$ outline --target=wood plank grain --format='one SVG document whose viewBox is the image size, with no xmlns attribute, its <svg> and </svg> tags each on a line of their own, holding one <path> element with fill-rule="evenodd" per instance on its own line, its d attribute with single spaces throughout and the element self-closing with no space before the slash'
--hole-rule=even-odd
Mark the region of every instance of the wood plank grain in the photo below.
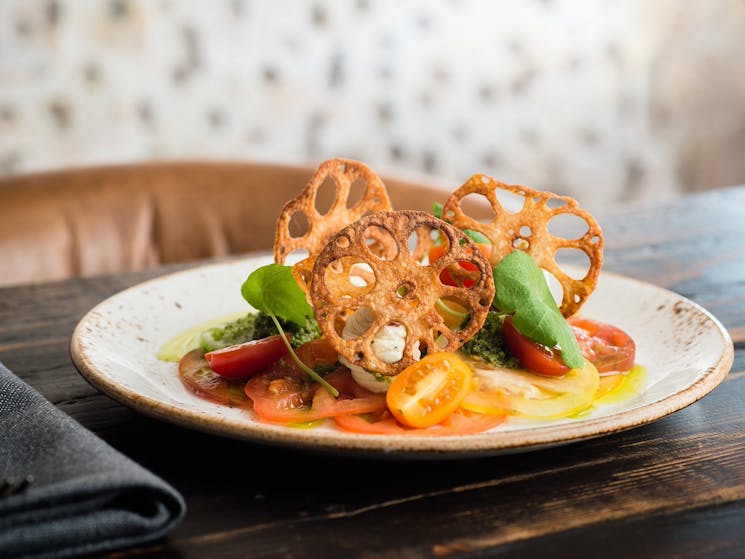
<svg viewBox="0 0 745 559">
<path fill-rule="evenodd" d="M 170 541 L 185 556 L 239 556 L 249 545 L 254 557 L 272 557 L 287 539 L 296 542 L 294 557 L 341 556 L 350 552 L 349 541 L 372 557 L 384 557 L 392 542 L 379 537 L 386 533 L 398 547 L 411 540 L 424 557 L 438 550 L 488 549 L 567 531 L 711 506 L 741 502 L 745 495 L 745 423 L 742 412 L 745 378 L 726 390 L 721 388 L 701 402 L 650 426 L 583 443 L 523 455 L 454 462 L 402 463 L 357 460 L 332 456 L 297 455 L 281 450 L 257 447 L 238 448 L 230 443 L 196 440 L 204 459 L 179 451 L 180 443 L 168 448 L 174 462 L 168 468 L 180 483 L 177 470 L 186 459 L 197 472 L 213 463 L 220 463 L 220 479 L 211 478 L 196 508 Z M 138 443 L 128 451 L 147 453 Z"/>
</svg>

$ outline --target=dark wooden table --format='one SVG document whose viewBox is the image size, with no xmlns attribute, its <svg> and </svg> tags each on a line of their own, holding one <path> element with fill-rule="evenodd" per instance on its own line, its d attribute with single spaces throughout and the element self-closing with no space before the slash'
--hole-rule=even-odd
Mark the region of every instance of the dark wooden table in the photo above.
<svg viewBox="0 0 745 559">
<path fill-rule="evenodd" d="M 616 210 L 600 216 L 607 238 L 606 268 L 678 291 L 711 310 L 729 330 L 737 348 L 733 370 L 721 386 L 700 402 L 648 426 L 586 442 L 526 454 L 461 461 L 407 462 L 365 460 L 285 450 L 242 443 L 193 432 L 138 415 L 97 392 L 80 377 L 70 361 L 68 347 L 71 330 L 84 313 L 103 298 L 164 270 L 0 289 L 0 360 L 54 403 L 117 448 L 172 483 L 185 496 L 189 509 L 186 520 L 164 541 L 142 548 L 116 553 L 115 557 L 357 557 L 372 558 L 461 556 L 550 557 L 743 557 L 745 553 L 745 248 L 745 186 L 684 198 L 672 203 Z"/>
</svg>

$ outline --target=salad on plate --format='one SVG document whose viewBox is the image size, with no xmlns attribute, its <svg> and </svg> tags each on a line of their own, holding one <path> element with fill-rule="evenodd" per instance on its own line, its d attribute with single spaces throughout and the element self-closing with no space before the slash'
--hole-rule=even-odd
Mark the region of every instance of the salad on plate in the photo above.
<svg viewBox="0 0 745 559">
<path fill-rule="evenodd" d="M 475 175 L 431 212 L 393 209 L 382 181 L 367 166 L 353 160 L 333 159 L 323 163 L 300 194 L 286 204 L 279 215 L 274 250 L 275 262 L 252 272 L 240 288 L 252 311 L 200 331 L 185 354 L 168 343 L 159 356 L 179 361 L 178 373 L 184 385 L 196 394 L 223 405 L 244 408 L 258 421 L 302 429 L 324 424 L 352 433 L 437 436 L 481 433 L 517 418 L 546 420 L 581 416 L 602 403 L 633 393 L 642 371 L 635 363 L 634 339 L 617 327 L 583 317 L 578 311 L 595 287 L 602 262 L 603 235 L 594 218 L 570 198 L 497 181 L 485 175 Z M 569 214 L 585 229 L 567 238 L 553 229 L 552 220 Z M 318 189 L 330 181 L 337 188 L 334 202 L 326 212 L 318 211 Z M 581 254 L 587 264 L 583 269 L 559 265 L 556 254 L 566 250 Z M 476 218 L 472 198 L 481 200 L 488 219 Z M 503 203 L 505 192 L 522 201 L 518 208 Z M 358 201 L 351 200 L 353 186 L 363 189 Z"/>
</svg>

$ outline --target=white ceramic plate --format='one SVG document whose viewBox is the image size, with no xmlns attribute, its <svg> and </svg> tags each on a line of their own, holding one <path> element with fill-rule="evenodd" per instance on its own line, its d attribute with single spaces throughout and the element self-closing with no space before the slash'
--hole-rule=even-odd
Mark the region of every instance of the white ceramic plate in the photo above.
<svg viewBox="0 0 745 559">
<path fill-rule="evenodd" d="M 476 435 L 441 437 L 389 436 L 346 433 L 326 424 L 312 429 L 297 429 L 265 424 L 255 420 L 250 411 L 232 408 L 201 399 L 185 388 L 177 376 L 176 364 L 160 361 L 155 357 L 162 344 L 187 328 L 210 320 L 250 309 L 240 295 L 240 285 L 252 270 L 271 261 L 270 256 L 257 256 L 243 260 L 202 267 L 157 278 L 121 292 L 96 306 L 78 324 L 72 336 L 71 351 L 75 364 L 85 378 L 103 392 L 122 403 L 148 415 L 191 428 L 240 439 L 299 447 L 401 457 L 456 457 L 524 451 L 599 436 L 649 423 L 697 401 L 716 387 L 728 373 L 733 359 L 732 341 L 720 323 L 704 309 L 676 293 L 610 273 L 602 273 L 597 288 L 582 311 L 582 315 L 611 323 L 629 332 L 637 344 L 637 362 L 648 368 L 644 388 L 636 397 L 619 404 L 602 406 L 582 418 L 547 421 L 510 421 L 492 431 Z"/>
</svg>

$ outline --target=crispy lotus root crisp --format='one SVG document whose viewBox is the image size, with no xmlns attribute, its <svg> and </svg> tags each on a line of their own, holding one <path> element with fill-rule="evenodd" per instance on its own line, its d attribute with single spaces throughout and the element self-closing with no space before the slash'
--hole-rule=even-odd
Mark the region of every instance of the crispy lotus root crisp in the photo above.
<svg viewBox="0 0 745 559">
<path fill-rule="evenodd" d="M 333 234 L 371 212 L 391 209 L 390 201 L 384 185 L 380 178 L 365 165 L 356 161 L 336 158 L 326 161 L 320 165 L 302 192 L 296 197 L 285 204 L 278 219 L 274 248 L 275 263 L 284 264 L 288 256 L 295 250 L 303 249 L 308 251 L 309 256 L 294 265 L 293 273 L 300 286 L 307 290 L 315 258 L 321 251 Z M 319 189 L 329 177 L 334 182 L 336 189 L 334 202 L 326 214 L 321 214 L 317 208 L 316 199 Z M 298 214 L 304 215 L 308 225 L 307 230 L 301 236 L 293 236 L 290 227 L 290 221 Z M 349 208 L 349 198 L 352 185 L 355 181 L 363 181 L 365 185 L 364 193 L 358 202 Z M 381 242 L 376 244 L 376 249 L 382 253 L 392 250 L 391 245 L 385 245 Z"/>
<path fill-rule="evenodd" d="M 443 219 L 461 229 L 472 229 L 485 235 L 494 244 L 489 261 L 493 267 L 509 253 L 516 249 L 523 250 L 532 256 L 540 268 L 554 276 L 561 285 L 563 292 L 560 309 L 565 318 L 573 315 L 583 304 L 596 286 L 602 262 L 603 237 L 600 227 L 591 214 L 581 209 L 574 199 L 517 185 L 507 185 L 483 174 L 476 174 L 450 196 L 443 208 Z M 583 278 L 576 279 L 565 272 L 556 262 L 556 253 L 561 249 L 572 249 L 584 252 L 589 259 L 589 268 Z M 567 214 L 576 216 L 587 224 L 587 230 L 577 238 L 572 239 L 556 236 L 549 232 L 549 223 L 552 219 Z M 494 215 L 491 222 L 483 223 L 465 214 L 461 203 L 465 197 L 472 194 L 482 195 L 488 200 Z M 516 213 L 511 213 L 501 204 L 497 195 L 498 190 L 508 191 L 524 199 L 522 206 Z"/>
<path fill-rule="evenodd" d="M 428 213 L 407 210 L 373 213 L 346 227 L 332 237 L 315 262 L 310 285 L 310 295 L 316 318 L 326 336 L 337 352 L 352 364 L 386 375 L 395 375 L 418 359 L 419 353 L 456 350 L 483 325 L 494 295 L 494 286 L 491 267 L 476 245 L 462 232 Z M 393 363 L 382 360 L 375 351 L 376 336 L 384 326 L 402 326 L 405 330 L 402 357 Z M 365 309 L 372 322 L 363 333 L 352 339 L 343 339 L 342 334 L 345 320 L 359 309 Z M 471 270 L 469 285 L 445 285 L 440 279 L 443 269 L 463 266 Z M 466 320 L 451 329 L 438 309 L 444 304 L 462 310 Z M 375 241 L 386 236 L 395 245 L 395 254 L 383 254 L 371 249 Z M 435 244 L 441 245 L 434 260 L 430 263 L 427 248 Z M 355 269 L 368 270 L 368 280 L 364 280 Z"/>
</svg>

